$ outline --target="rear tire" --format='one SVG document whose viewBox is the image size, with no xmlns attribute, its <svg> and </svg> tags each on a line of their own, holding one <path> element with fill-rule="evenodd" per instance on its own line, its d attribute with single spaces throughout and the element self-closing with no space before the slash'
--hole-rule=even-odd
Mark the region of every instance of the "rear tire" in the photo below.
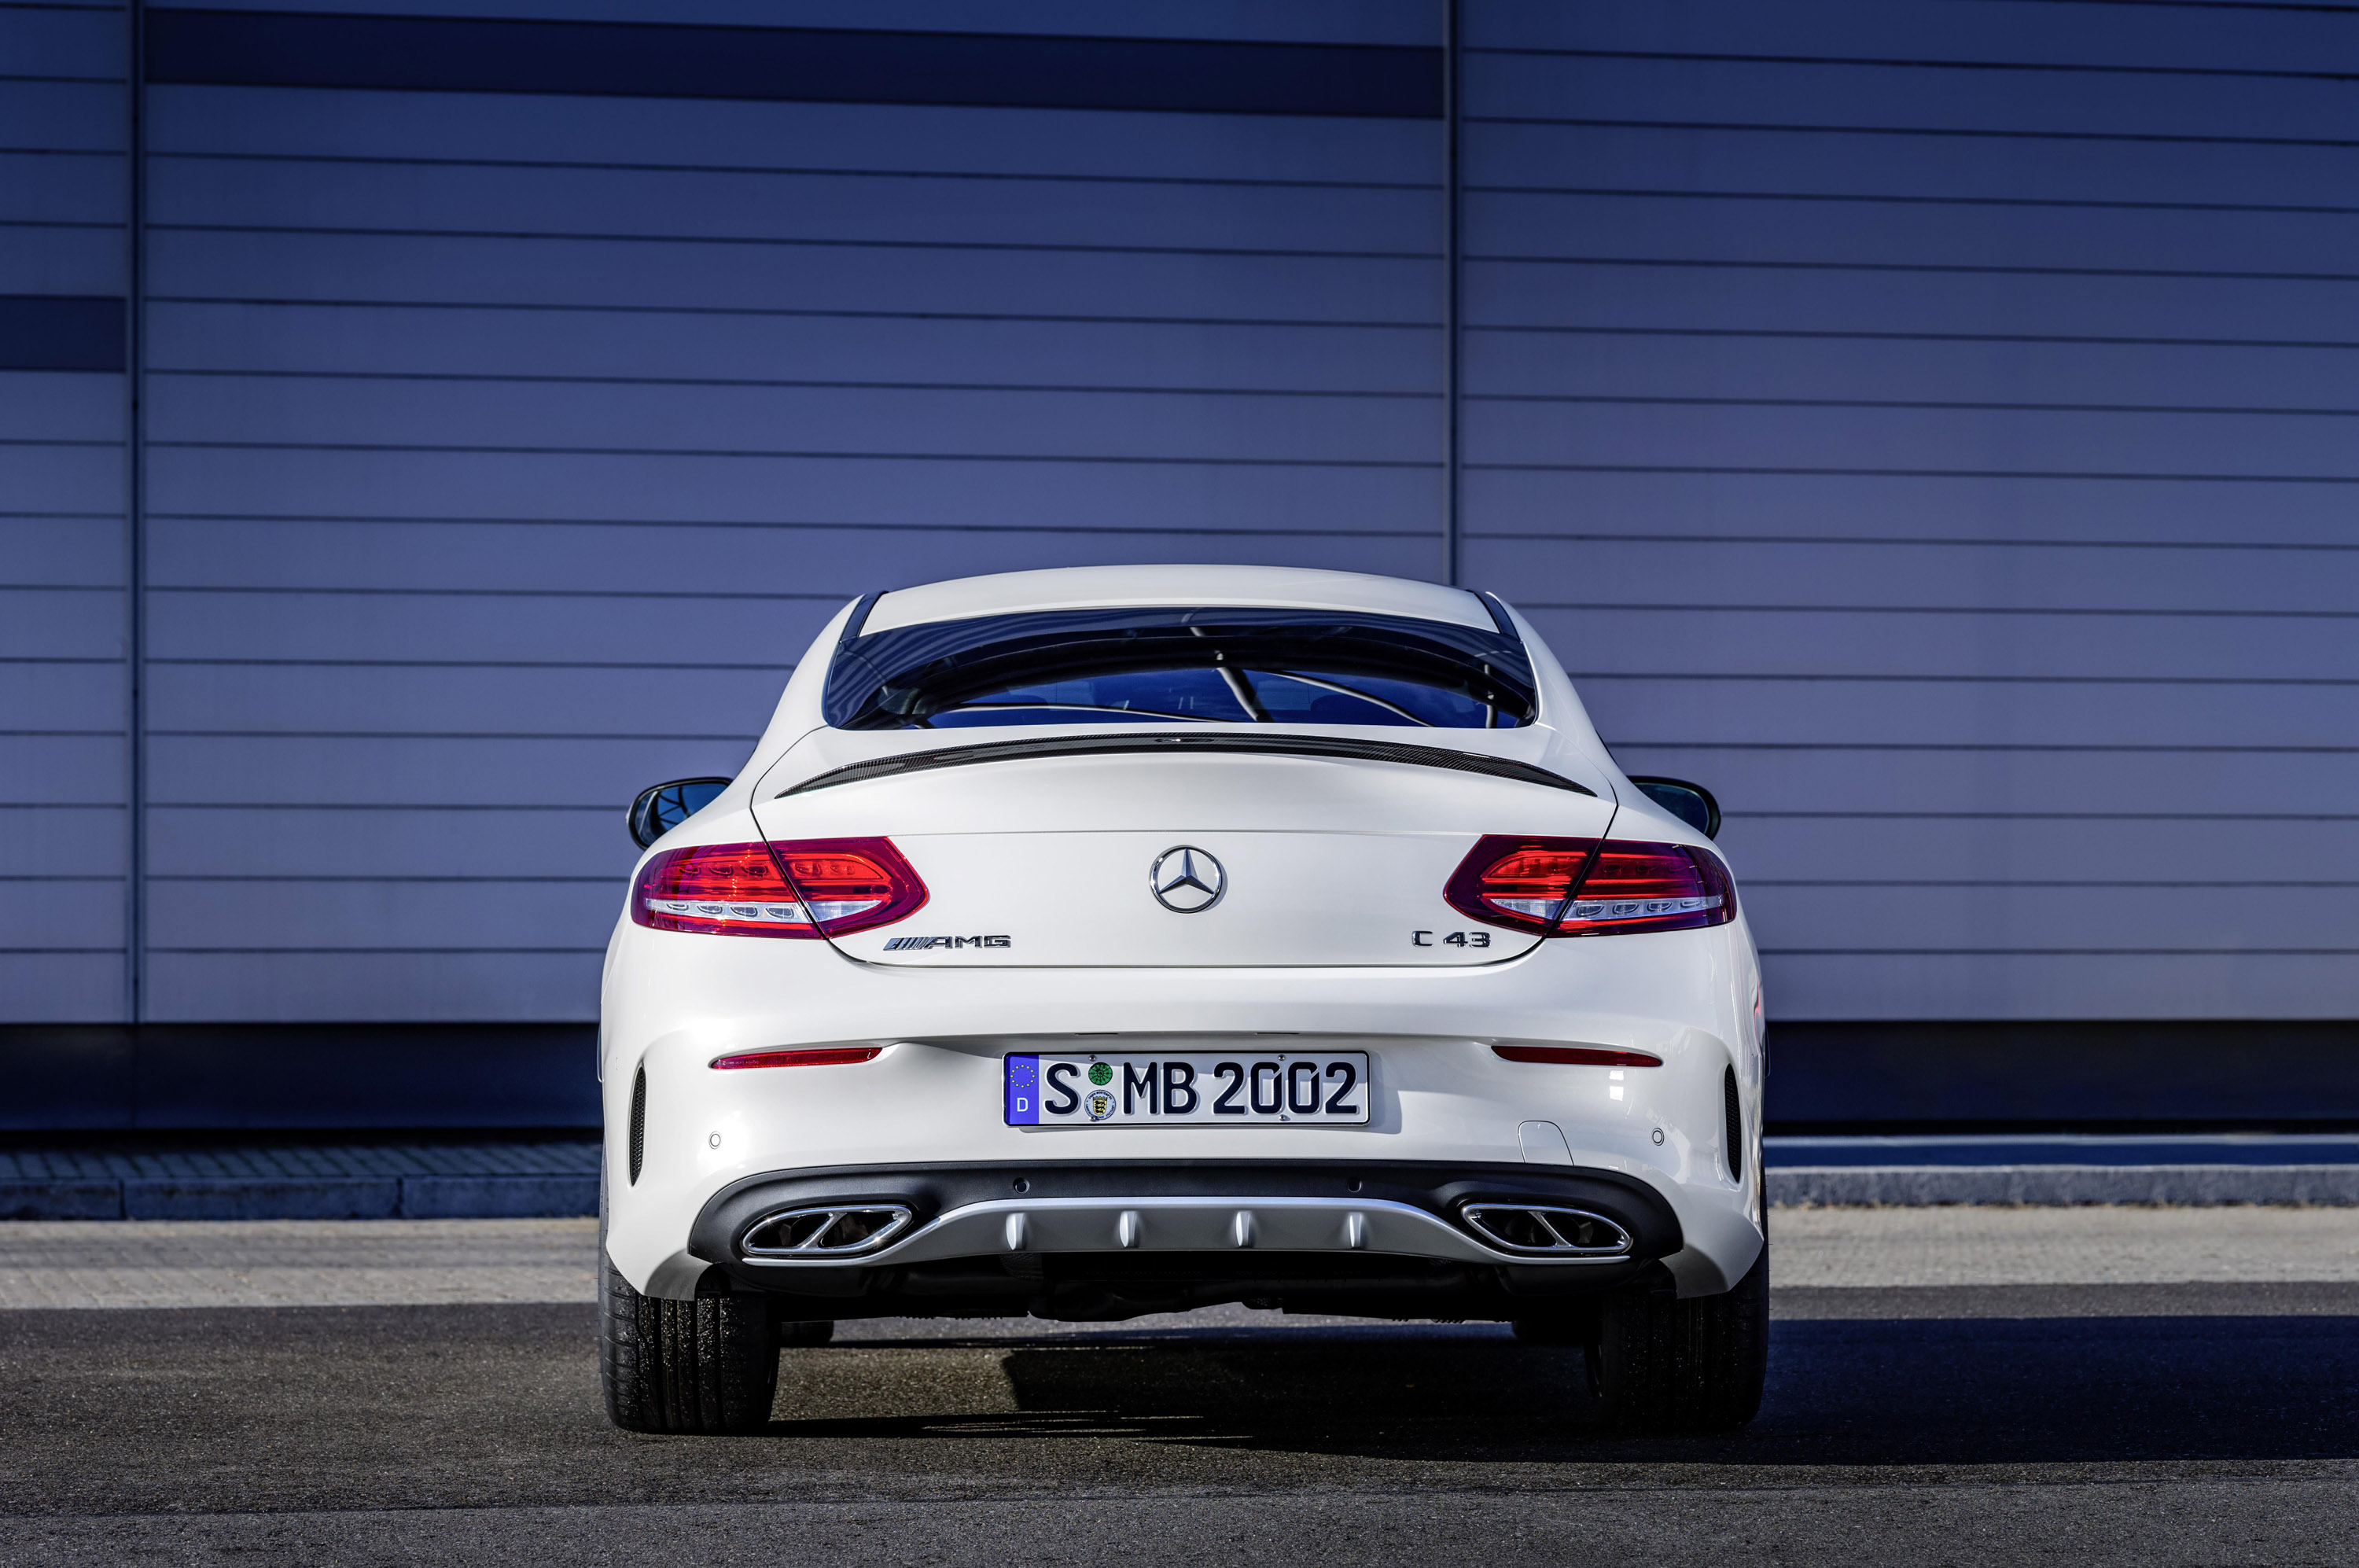
<svg viewBox="0 0 2359 1568">
<path fill-rule="evenodd" d="M 1734 1430 L 1753 1419 L 1761 1403 L 1767 1363 L 1768 1312 L 1768 1256 L 1766 1241 L 1761 1255 L 1735 1288 L 1723 1295 L 1680 1300 L 1645 1292 L 1618 1293 L 1602 1302 L 1598 1338 L 1591 1352 L 1590 1375 L 1600 1411 L 1609 1427 L 1630 1432 L 1694 1432 Z"/>
<path fill-rule="evenodd" d="M 599 1263 L 601 1315 L 598 1340 L 603 1392 L 611 1421 L 625 1431 L 671 1433 L 716 1433 L 757 1431 L 768 1421 L 778 1377 L 778 1338 L 765 1301 L 757 1297 L 715 1297 L 679 1301 L 644 1296 L 614 1269 L 604 1247 L 604 1204 L 602 1181 Z"/>
</svg>

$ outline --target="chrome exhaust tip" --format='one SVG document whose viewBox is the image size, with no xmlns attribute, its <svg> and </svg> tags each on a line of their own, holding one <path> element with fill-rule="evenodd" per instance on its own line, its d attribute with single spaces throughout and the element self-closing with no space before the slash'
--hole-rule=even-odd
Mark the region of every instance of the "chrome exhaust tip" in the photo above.
<svg viewBox="0 0 2359 1568">
<path fill-rule="evenodd" d="M 1545 1205 L 1473 1203 L 1461 1208 L 1462 1222 L 1481 1239 L 1503 1251 L 1534 1257 L 1611 1257 L 1629 1253 L 1634 1243 L 1631 1235 L 1615 1221 L 1587 1211 Z"/>
<path fill-rule="evenodd" d="M 886 1246 L 914 1223 L 912 1209 L 896 1203 L 792 1209 L 766 1214 L 749 1226 L 739 1245 L 740 1257 L 749 1259 L 777 1259 L 850 1257 L 875 1251 Z"/>
</svg>

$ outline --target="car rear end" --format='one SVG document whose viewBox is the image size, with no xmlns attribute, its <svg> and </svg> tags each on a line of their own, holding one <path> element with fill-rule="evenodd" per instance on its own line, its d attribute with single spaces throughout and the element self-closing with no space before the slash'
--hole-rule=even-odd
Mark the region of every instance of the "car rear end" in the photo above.
<svg viewBox="0 0 2359 1568">
<path fill-rule="evenodd" d="M 1273 593 L 1268 580 L 1340 575 L 1243 573 L 1223 601 L 1201 582 L 1040 606 L 1010 586 L 952 601 L 863 601 L 821 636 L 747 771 L 643 859 L 609 956 L 602 1051 L 608 1108 L 607 1256 L 632 1290 L 658 1299 L 756 1296 L 787 1322 L 919 1312 L 1108 1319 L 1226 1301 L 1364 1315 L 1527 1319 L 1624 1289 L 1699 1297 L 1729 1291 L 1760 1253 L 1758 983 L 1733 880 L 1702 833 L 1634 790 L 1605 757 L 1554 660 L 1506 607 L 1454 591 L 1394 583 L 1407 603 L 1335 588 Z"/>
</svg>

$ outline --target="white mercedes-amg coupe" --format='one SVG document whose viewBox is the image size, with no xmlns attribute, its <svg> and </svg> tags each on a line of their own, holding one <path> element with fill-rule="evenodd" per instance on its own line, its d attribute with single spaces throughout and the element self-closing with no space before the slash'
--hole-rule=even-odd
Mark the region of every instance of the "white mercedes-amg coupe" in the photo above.
<svg viewBox="0 0 2359 1568">
<path fill-rule="evenodd" d="M 631 825 L 644 847 L 603 973 L 603 1375 L 611 1418 L 636 1431 L 733 1432 L 767 1421 L 782 1347 L 821 1344 L 839 1320 L 887 1315 L 1113 1320 L 1219 1303 L 1381 1318 L 1505 1321 L 1526 1341 L 1587 1347 L 1590 1393 L 1606 1421 L 1642 1431 L 1736 1426 L 1756 1410 L 1767 1354 L 1767 1251 L 1759 1132 L 1764 1060 L 1757 961 L 1729 871 L 1711 844 L 1719 810 L 1698 786 L 1624 776 L 1598 738 L 1559 662 L 1526 620 L 1495 595 L 1375 576 L 1256 567 L 1172 566 L 1018 572 L 865 595 L 834 616 L 797 666 L 766 732 L 736 779 L 675 780 L 641 795 Z"/>
</svg>

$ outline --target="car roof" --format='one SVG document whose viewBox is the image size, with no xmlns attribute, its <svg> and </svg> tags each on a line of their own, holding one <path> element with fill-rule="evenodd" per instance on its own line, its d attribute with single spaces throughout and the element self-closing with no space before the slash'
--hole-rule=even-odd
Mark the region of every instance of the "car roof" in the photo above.
<svg viewBox="0 0 2359 1568">
<path fill-rule="evenodd" d="M 1491 630 L 1497 625 L 1488 606 L 1473 593 L 1430 583 L 1361 573 L 1304 569 L 1224 565 L 1143 565 L 1065 568 L 1003 573 L 951 580 L 886 593 L 873 604 L 860 630 L 864 634 L 926 623 L 1049 610 L 1146 606 L 1261 607 L 1352 612 L 1424 619 Z"/>
</svg>

